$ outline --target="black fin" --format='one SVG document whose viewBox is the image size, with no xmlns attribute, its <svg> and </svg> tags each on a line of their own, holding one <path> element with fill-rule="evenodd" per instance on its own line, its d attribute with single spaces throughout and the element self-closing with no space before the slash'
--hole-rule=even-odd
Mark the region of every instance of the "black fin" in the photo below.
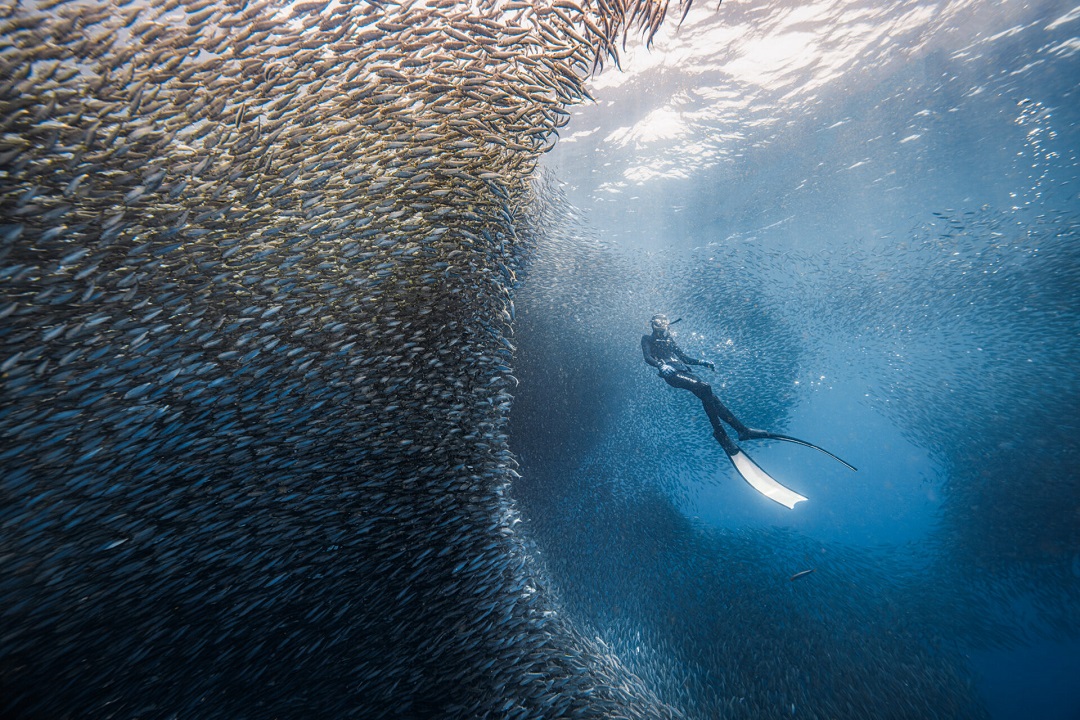
<svg viewBox="0 0 1080 720">
<path fill-rule="evenodd" d="M 746 439 L 765 439 L 786 441 L 801 445 L 818 450 L 841 463 L 853 471 L 857 471 L 857 468 L 830 452 L 821 447 L 795 437 L 785 435 L 769 433 L 756 434 L 752 437 Z"/>
</svg>

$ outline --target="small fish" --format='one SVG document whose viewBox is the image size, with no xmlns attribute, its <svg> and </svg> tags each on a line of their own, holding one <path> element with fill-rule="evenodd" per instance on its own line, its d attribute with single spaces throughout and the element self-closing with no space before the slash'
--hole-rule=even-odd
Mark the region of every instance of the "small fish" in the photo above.
<svg viewBox="0 0 1080 720">
<path fill-rule="evenodd" d="M 800 571 L 792 575 L 788 580 L 792 581 L 810 574 L 814 572 L 816 568 L 813 568 L 801 571 Z"/>
<path fill-rule="evenodd" d="M 601 706 L 636 708 L 630 718 L 667 718 L 625 674 L 558 623 L 538 592 L 513 541 L 511 507 L 501 491 L 515 473 L 503 427 L 513 398 L 515 235 L 545 223 L 523 221 L 537 159 L 586 93 L 584 73 L 593 54 L 610 53 L 626 28 L 655 26 L 663 0 L 592 4 L 563 0 L 544 14 L 533 2 L 471 4 L 445 0 L 385 4 L 299 0 L 284 21 L 278 0 L 41 1 L 5 5 L 0 30 L 6 41 L 0 92 L 0 161 L 9 212 L 0 227 L 0 377 L 4 385 L 0 422 L 4 536 L 17 539 L 20 569 L 0 573 L 5 603 L 4 681 L 26 693 L 0 697 L 0 715 L 55 716 L 115 675 L 110 694 L 125 710 L 155 703 L 163 715 L 181 712 L 191 697 L 220 694 L 216 681 L 177 664 L 176 691 L 150 699 L 130 669 L 161 677 L 174 667 L 160 649 L 177 643 L 179 657 L 202 658 L 202 647 L 245 647 L 240 682 L 268 690 L 267 707 L 278 708 L 319 670 L 352 655 L 362 665 L 348 680 L 357 697 L 384 698 L 370 717 L 446 715 L 406 687 L 417 659 L 451 655 L 437 685 L 464 688 L 473 677 L 498 678 L 452 716 L 581 716 L 594 693 Z M 248 629 L 278 620 L 286 604 L 306 620 L 270 639 Z M 357 594 L 338 583 L 307 584 L 324 571 L 372 578 Z M 310 668 L 290 678 L 268 660 L 275 647 Z M 314 712 L 345 715 L 334 682 Z M 349 540 L 340 560 L 323 563 L 327 536 Z M 62 691 L 47 694 L 34 684 L 55 667 Z M 377 658 L 401 627 L 411 629 L 399 652 Z M 349 608 L 387 600 L 390 619 Z M 107 637 L 94 628 L 120 620 L 128 631 Z M 182 615 L 176 624 L 157 610 L 164 601 Z M 77 657 L 100 660 L 84 671 Z"/>
</svg>

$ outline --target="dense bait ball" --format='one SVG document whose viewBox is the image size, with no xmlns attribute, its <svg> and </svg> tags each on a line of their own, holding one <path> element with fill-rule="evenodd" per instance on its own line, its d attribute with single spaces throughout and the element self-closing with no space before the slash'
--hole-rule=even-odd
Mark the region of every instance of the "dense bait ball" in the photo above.
<svg viewBox="0 0 1080 720">
<path fill-rule="evenodd" d="M 515 528 L 516 512 L 505 491 L 516 466 L 507 449 L 505 426 L 513 385 L 512 294 L 527 226 L 533 166 L 583 96 L 583 77 L 615 57 L 616 43 L 629 31 L 655 34 L 668 3 L 503 3 L 235 2 L 7 2 L 0 11 L 0 219 L 0 429 L 3 625 L 0 706 L 5 717 L 673 717 L 616 659 L 560 616 Z"/>
</svg>

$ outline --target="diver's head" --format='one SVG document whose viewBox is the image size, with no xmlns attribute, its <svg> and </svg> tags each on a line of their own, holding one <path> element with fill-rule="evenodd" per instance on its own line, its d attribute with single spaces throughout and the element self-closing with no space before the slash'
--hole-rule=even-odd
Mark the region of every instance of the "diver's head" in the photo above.
<svg viewBox="0 0 1080 720">
<path fill-rule="evenodd" d="M 653 334 L 662 336 L 667 333 L 670 323 L 666 315 L 662 314 L 658 314 L 653 316 L 650 323 Z"/>
</svg>

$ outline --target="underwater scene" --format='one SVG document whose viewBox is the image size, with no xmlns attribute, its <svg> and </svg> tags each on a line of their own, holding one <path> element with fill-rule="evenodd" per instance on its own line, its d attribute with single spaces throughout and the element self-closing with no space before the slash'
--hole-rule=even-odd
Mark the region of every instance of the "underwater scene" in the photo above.
<svg viewBox="0 0 1080 720">
<path fill-rule="evenodd" d="M 0 0 L 0 718 L 591 718 L 1080 719 L 1080 6 L 1068 1 L 687 0 Z"/>
</svg>

